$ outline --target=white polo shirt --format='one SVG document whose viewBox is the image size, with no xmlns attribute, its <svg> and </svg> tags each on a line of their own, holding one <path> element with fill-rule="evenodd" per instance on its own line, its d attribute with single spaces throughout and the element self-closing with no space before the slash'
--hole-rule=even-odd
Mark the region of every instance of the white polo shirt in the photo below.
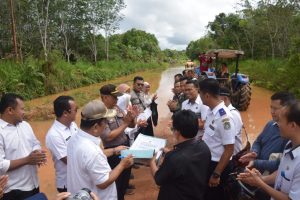
<svg viewBox="0 0 300 200">
<path fill-rule="evenodd" d="M 230 104 L 228 107 L 233 117 L 234 122 L 236 130 L 235 140 L 234 151 L 234 155 L 241 151 L 242 149 L 242 134 L 241 136 L 243 124 L 241 116 L 238 110 Z"/>
<path fill-rule="evenodd" d="M 211 156 L 212 161 L 219 162 L 220 159 L 224 151 L 224 145 L 235 144 L 235 139 L 236 131 L 234 122 L 233 117 L 229 109 L 225 106 L 224 102 L 222 102 L 216 106 L 213 110 L 210 109 L 207 115 L 206 121 L 205 123 L 203 139 L 208 146 L 211 152 Z"/>
<path fill-rule="evenodd" d="M 31 127 L 27 122 L 23 121 L 19 123 L 15 126 L 4 121 L 5 120 L 0 119 L 0 174 L 7 174 L 9 177 L 7 185 L 4 192 L 5 193 L 9 192 L 16 189 L 23 191 L 29 191 L 34 189 L 38 187 L 37 166 L 35 165 L 25 165 L 21 167 L 14 170 L 7 172 L 10 165 L 10 161 L 26 157 L 33 151 L 36 150 L 41 149 L 40 143 L 37 139 Z"/>
<path fill-rule="evenodd" d="M 184 110 L 190 110 L 194 112 L 198 117 L 198 119 L 200 115 L 201 116 L 201 120 L 205 121 L 206 119 L 207 113 L 209 109 L 209 107 L 203 104 L 203 103 L 199 94 L 198 95 L 194 103 L 190 102 L 190 100 L 188 99 L 183 102 L 182 105 L 181 109 Z M 197 135 L 197 137 L 202 137 L 202 136 L 204 132 L 203 130 L 199 129 Z"/>
<path fill-rule="evenodd" d="M 54 164 L 56 176 L 56 187 L 59 188 L 67 188 L 67 166 L 64 162 L 59 159 L 61 159 L 67 156 L 67 146 L 68 142 L 72 135 L 73 135 L 78 132 L 78 128 L 75 122 L 71 123 L 70 127 L 67 127 L 63 124 L 56 120 L 55 120 L 53 124 L 48 131 L 47 135 L 46 136 L 46 144 L 47 148 L 51 151 L 52 157 Z"/>
<path fill-rule="evenodd" d="M 115 182 L 110 185 L 105 189 L 99 189 L 96 185 L 102 184 L 108 180 L 111 169 L 107 161 L 107 158 L 99 146 L 101 141 L 99 137 L 95 137 L 79 129 L 78 133 L 73 136 L 70 140 L 68 144 L 67 159 L 67 178 L 68 192 L 74 193 L 78 192 L 81 188 L 88 188 L 92 191 L 102 200 L 117 200 L 117 192 Z"/>
<path fill-rule="evenodd" d="M 279 167 L 277 172 L 277 176 L 275 182 L 274 188 L 279 191 L 284 192 L 282 193 L 288 194 L 289 198 L 293 200 L 298 200 L 300 197 L 300 146 L 297 146 L 293 149 L 290 141 L 286 144 L 286 148 L 283 153 L 283 157 L 281 159 Z M 270 199 L 273 200 L 273 198 Z"/>
</svg>

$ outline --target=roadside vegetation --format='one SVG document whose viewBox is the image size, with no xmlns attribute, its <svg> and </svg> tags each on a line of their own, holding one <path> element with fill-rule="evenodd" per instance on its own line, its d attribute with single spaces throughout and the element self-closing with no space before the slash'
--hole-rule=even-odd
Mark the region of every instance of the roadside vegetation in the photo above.
<svg viewBox="0 0 300 200">
<path fill-rule="evenodd" d="M 218 14 L 215 19 L 207 24 L 208 34 L 201 38 L 190 42 L 186 50 L 187 56 L 193 60 L 197 60 L 199 54 L 208 50 L 217 48 L 224 49 L 234 49 L 243 50 L 245 54 L 241 63 L 240 73 L 250 74 L 250 80 L 257 85 L 270 89 L 274 91 L 287 90 L 294 93 L 300 98 L 300 84 L 299 80 L 300 70 L 300 5 L 299 1 L 278 0 L 270 1 L 262 0 L 258 1 L 241 0 L 236 8 L 236 12 L 227 14 L 223 13 Z"/>
</svg>

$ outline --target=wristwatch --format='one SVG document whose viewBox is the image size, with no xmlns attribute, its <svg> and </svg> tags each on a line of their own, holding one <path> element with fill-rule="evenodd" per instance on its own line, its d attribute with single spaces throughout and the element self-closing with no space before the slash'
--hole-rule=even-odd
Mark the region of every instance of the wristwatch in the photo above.
<svg viewBox="0 0 300 200">
<path fill-rule="evenodd" d="M 214 178 L 220 178 L 220 174 L 216 172 L 213 172 L 211 176 Z"/>
</svg>

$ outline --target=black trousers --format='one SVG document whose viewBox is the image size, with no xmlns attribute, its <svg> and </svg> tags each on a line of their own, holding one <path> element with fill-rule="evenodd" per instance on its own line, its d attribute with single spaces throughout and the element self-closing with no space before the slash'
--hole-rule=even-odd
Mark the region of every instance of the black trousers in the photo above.
<svg viewBox="0 0 300 200">
<path fill-rule="evenodd" d="M 216 187 L 209 187 L 207 184 L 207 187 L 205 197 L 204 199 L 207 200 L 230 200 L 230 197 L 228 193 L 225 188 L 227 179 L 228 179 L 229 175 L 232 171 L 232 167 L 231 163 L 229 163 L 224 170 L 221 175 L 220 180 L 220 184 Z M 214 171 L 218 163 L 218 162 L 211 161 L 209 167 L 209 175 L 211 175 Z"/>
<path fill-rule="evenodd" d="M 65 187 L 63 188 L 57 188 L 57 190 L 59 193 L 66 192 L 67 192 L 67 188 Z"/>
<path fill-rule="evenodd" d="M 124 200 L 124 196 L 129 183 L 131 171 L 131 167 L 126 169 L 119 175 L 119 176 L 116 180 L 116 186 L 117 190 L 118 200 Z M 118 155 L 116 155 L 108 157 L 108 162 L 111 168 L 113 169 L 119 164 L 121 160 Z"/>
<path fill-rule="evenodd" d="M 36 188 L 30 191 L 13 190 L 9 192 L 4 194 L 2 199 L 5 200 L 23 200 L 36 194 L 39 193 L 39 188 Z"/>
</svg>

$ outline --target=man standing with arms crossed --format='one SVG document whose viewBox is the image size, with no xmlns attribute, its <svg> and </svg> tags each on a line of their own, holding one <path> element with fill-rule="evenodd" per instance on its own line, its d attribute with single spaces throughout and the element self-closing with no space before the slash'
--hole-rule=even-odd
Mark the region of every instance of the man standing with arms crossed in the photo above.
<svg viewBox="0 0 300 200">
<path fill-rule="evenodd" d="M 209 169 L 210 178 L 208 184 L 207 192 L 205 196 L 205 200 L 229 200 L 229 195 L 225 191 L 225 187 L 226 181 L 231 170 L 230 160 L 233 154 L 234 150 L 235 139 L 236 131 L 232 115 L 229 110 L 219 96 L 220 92 L 220 87 L 218 81 L 214 79 L 205 79 L 199 83 L 200 89 L 200 95 L 204 105 L 206 105 L 210 108 L 208 112 L 205 124 L 204 131 L 203 140 L 208 146 L 210 150 L 212 155 L 210 164 Z"/>
<path fill-rule="evenodd" d="M 0 122 L 0 173 L 5 174 L 6 173 L 9 177 L 7 185 L 4 192 L 3 200 L 23 200 L 38 193 L 39 191 L 39 186 L 37 174 L 37 166 L 40 166 L 46 163 L 46 152 L 41 149 L 40 143 L 37 139 L 31 127 L 27 122 L 23 121 L 25 105 L 21 96 L 12 93 L 8 93 L 1 97 L 0 108 L 1 117 Z"/>
</svg>

